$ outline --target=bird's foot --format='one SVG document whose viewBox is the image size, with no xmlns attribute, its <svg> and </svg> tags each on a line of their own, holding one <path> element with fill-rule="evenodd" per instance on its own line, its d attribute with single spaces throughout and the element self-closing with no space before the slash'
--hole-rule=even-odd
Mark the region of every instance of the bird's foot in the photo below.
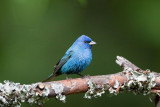
<svg viewBox="0 0 160 107">
<path fill-rule="evenodd" d="M 78 73 L 77 75 L 80 75 L 78 76 L 84 77 L 84 75 Z"/>
<path fill-rule="evenodd" d="M 66 76 L 66 80 L 71 80 L 73 78 L 69 78 L 67 74 Z"/>
<path fill-rule="evenodd" d="M 82 77 L 83 78 L 90 78 L 90 75 L 88 75 L 76 74 Z"/>
<path fill-rule="evenodd" d="M 84 79 L 85 78 L 90 78 L 90 75 L 84 75 L 82 78 Z"/>
<path fill-rule="evenodd" d="M 66 77 L 66 80 L 72 80 L 72 78 L 70 78 Z"/>
</svg>

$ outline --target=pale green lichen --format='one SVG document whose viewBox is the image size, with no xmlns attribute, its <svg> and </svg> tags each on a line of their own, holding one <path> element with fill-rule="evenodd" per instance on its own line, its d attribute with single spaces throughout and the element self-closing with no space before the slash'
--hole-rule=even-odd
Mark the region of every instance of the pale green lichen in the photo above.
<svg viewBox="0 0 160 107">
<path fill-rule="evenodd" d="M 107 89 L 109 92 L 109 94 L 117 95 L 120 92 L 127 92 L 125 91 L 133 92 L 135 94 L 143 93 L 141 94 L 145 95 L 149 95 L 151 93 L 151 89 L 156 85 L 155 81 L 155 77 L 154 73 L 151 73 L 148 69 L 148 72 L 146 73 L 135 71 L 134 71 L 130 69 L 128 69 L 127 72 L 129 75 L 127 75 L 127 81 L 123 84 L 119 83 L 118 79 L 117 81 L 116 79 L 115 82 L 113 86 L 112 87 L 108 85 L 101 85 L 100 89 L 99 87 L 98 89 L 98 85 L 97 85 L 91 81 L 89 79 L 88 84 L 89 89 L 88 90 L 85 94 L 84 98 L 92 99 L 90 98 L 94 97 L 99 97 L 103 94 L 104 94 Z M 125 74 L 126 76 L 126 72 L 122 72 Z"/>
<path fill-rule="evenodd" d="M 54 91 L 56 95 L 56 98 L 64 103 L 66 102 L 66 96 L 62 94 L 64 89 L 64 87 L 61 83 L 57 84 L 58 83 L 53 83 L 52 82 L 51 87 Z"/>
<path fill-rule="evenodd" d="M 131 91 L 135 94 L 143 93 L 141 94 L 146 95 L 147 95 L 151 93 L 151 88 L 152 88 L 156 85 L 155 81 L 155 77 L 154 73 L 152 73 L 149 71 L 146 73 L 135 71 L 130 71 L 131 75 L 129 76 L 128 77 L 128 82 L 127 80 L 121 88 L 121 90 Z"/>
<path fill-rule="evenodd" d="M 89 88 L 87 92 L 85 94 L 84 98 L 91 99 L 92 97 L 97 98 L 97 97 L 101 97 L 103 93 L 104 95 L 105 91 L 105 87 L 101 88 L 103 87 L 99 88 L 97 88 L 98 86 L 91 81 L 89 79 L 88 84 L 88 86 Z"/>
<path fill-rule="evenodd" d="M 117 88 L 118 88 L 120 84 L 119 84 L 118 80 L 116 80 L 114 86 L 112 87 Z"/>
<path fill-rule="evenodd" d="M 29 103 L 30 104 L 36 104 L 40 105 L 44 104 L 44 103 L 48 98 L 47 99 L 49 92 L 49 90 L 46 86 L 42 94 L 36 93 L 36 91 L 34 90 L 37 86 L 39 84 L 25 85 L 20 85 L 20 83 L 16 83 L 8 81 L 7 82 L 5 79 L 4 84 L 0 83 L 0 106 L 5 106 L 16 107 L 20 107 L 22 102 L 26 102 L 25 101 Z"/>
<path fill-rule="evenodd" d="M 118 94 L 116 90 L 120 85 L 121 84 L 117 81 L 119 80 L 116 80 L 114 86 L 109 88 L 109 90 L 108 90 L 110 94 L 118 95 L 116 94 Z"/>
</svg>

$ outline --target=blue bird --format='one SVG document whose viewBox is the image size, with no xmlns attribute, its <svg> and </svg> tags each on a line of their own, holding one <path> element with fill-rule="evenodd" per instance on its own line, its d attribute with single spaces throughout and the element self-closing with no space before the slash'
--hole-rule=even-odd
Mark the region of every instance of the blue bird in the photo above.
<svg viewBox="0 0 160 107">
<path fill-rule="evenodd" d="M 77 74 L 83 76 L 80 73 L 91 63 L 92 57 L 92 53 L 91 51 L 92 45 L 96 44 L 96 42 L 92 41 L 92 39 L 85 35 L 83 35 L 79 37 L 66 52 L 65 54 L 59 62 L 55 65 L 54 72 L 45 80 L 43 82 L 51 81 L 52 80 L 57 76 L 63 74 L 67 74 L 65 75 L 72 74 Z"/>
</svg>

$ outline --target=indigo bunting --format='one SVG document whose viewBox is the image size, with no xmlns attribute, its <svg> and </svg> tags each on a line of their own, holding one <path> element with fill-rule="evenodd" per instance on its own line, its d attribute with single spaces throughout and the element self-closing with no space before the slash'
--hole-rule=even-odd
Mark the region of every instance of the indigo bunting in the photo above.
<svg viewBox="0 0 160 107">
<path fill-rule="evenodd" d="M 92 58 L 92 53 L 91 51 L 92 45 L 96 44 L 96 42 L 92 41 L 92 39 L 85 35 L 83 35 L 79 37 L 66 52 L 65 54 L 55 66 L 54 71 L 47 79 L 42 82 L 45 82 L 50 81 L 54 79 L 57 76 L 63 74 L 67 74 L 65 75 L 72 74 L 76 74 L 81 75 L 80 72 L 84 70 L 91 62 Z"/>
</svg>

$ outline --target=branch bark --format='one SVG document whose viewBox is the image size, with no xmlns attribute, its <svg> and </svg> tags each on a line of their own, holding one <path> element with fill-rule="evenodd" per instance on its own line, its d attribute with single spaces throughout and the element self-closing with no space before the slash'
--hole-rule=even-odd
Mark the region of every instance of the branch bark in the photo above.
<svg viewBox="0 0 160 107">
<path fill-rule="evenodd" d="M 51 97 L 55 97 L 60 100 L 64 102 L 65 102 L 66 95 L 73 94 L 82 93 L 86 92 L 85 94 L 85 98 L 89 98 L 101 96 L 105 91 L 107 91 L 112 94 L 118 94 L 119 92 L 123 92 L 130 91 L 134 93 L 139 94 L 140 93 L 145 95 L 152 94 L 160 95 L 160 74 L 155 72 L 150 72 L 150 70 L 143 70 L 133 64 L 129 61 L 122 57 L 118 56 L 117 55 L 116 63 L 122 67 L 124 71 L 115 74 L 105 75 L 94 76 L 90 76 L 82 78 L 70 79 L 66 80 L 54 81 L 42 83 L 43 82 L 36 83 L 29 85 L 21 85 L 18 83 L 8 82 L 10 81 L 5 81 L 4 84 L 0 84 L 0 105 L 3 106 L 20 106 L 21 102 L 27 102 L 31 104 L 34 104 L 43 105 L 46 100 Z"/>
</svg>

